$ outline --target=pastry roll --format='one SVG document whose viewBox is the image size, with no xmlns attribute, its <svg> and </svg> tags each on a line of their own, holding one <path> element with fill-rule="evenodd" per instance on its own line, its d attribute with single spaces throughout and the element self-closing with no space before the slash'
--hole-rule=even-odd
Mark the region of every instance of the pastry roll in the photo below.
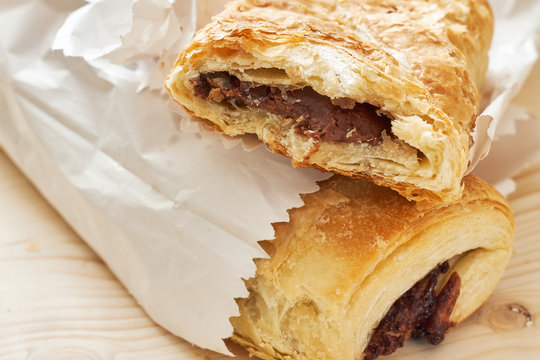
<svg viewBox="0 0 540 360">
<path fill-rule="evenodd" d="M 487 0 L 350 0 L 346 1 L 316 0 L 238 0 L 230 3 L 226 9 L 196 35 L 180 54 L 166 82 L 170 95 L 192 115 L 214 129 L 228 135 L 255 134 L 273 151 L 288 156 L 296 166 L 317 168 L 356 178 L 364 178 L 381 185 L 391 187 L 409 199 L 427 199 L 437 203 L 457 200 L 462 190 L 462 178 L 469 162 L 470 132 L 474 128 L 479 106 L 479 91 L 488 63 L 487 53 L 492 35 L 493 19 Z"/>
<path fill-rule="evenodd" d="M 489 185 L 476 177 L 470 175 L 464 178 L 464 195 L 458 202 L 443 204 L 409 201 L 392 190 L 365 181 L 336 176 L 322 183 L 320 191 L 304 196 L 305 206 L 290 211 L 290 222 L 275 224 L 275 240 L 263 243 L 270 259 L 256 259 L 257 275 L 245 282 L 250 296 L 237 300 L 241 315 L 230 319 L 235 330 L 232 340 L 246 347 L 250 353 L 263 359 L 312 360 L 348 360 L 369 359 L 393 352 L 409 337 L 425 337 L 432 344 L 438 344 L 449 329 L 463 320 L 478 308 L 493 291 L 509 260 L 514 230 L 511 209 L 503 197 Z"/>
</svg>

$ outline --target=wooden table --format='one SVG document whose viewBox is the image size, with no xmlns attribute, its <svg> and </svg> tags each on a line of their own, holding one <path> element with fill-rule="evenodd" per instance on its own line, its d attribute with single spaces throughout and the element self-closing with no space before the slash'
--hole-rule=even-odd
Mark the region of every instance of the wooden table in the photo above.
<svg viewBox="0 0 540 360">
<path fill-rule="evenodd" d="M 153 323 L 101 261 L 48 204 L 0 150 L 0 275 L 0 359 L 38 359 L 42 360 L 79 359 L 201 359 L 207 360 L 228 359 L 228 357 L 199 349 L 174 336 Z M 517 178 L 518 190 L 510 198 L 515 214 L 517 230 L 514 254 L 509 267 L 496 291 L 484 306 L 456 330 L 449 334 L 445 343 L 434 348 L 421 342 L 409 342 L 405 348 L 387 359 L 540 359 L 540 161 L 522 172 Z M 540 119 L 540 65 L 536 67 L 516 102 L 534 112 Z M 244 353 L 240 358 L 248 359 Z"/>
</svg>

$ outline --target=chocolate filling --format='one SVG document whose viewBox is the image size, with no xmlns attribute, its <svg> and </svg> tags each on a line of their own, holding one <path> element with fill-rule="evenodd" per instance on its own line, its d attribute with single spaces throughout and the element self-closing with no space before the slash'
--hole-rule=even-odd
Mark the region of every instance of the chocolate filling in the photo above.
<svg viewBox="0 0 540 360">
<path fill-rule="evenodd" d="M 448 281 L 437 296 L 435 289 L 439 276 L 447 272 L 449 268 L 448 262 L 439 265 L 418 282 L 395 302 L 374 332 L 364 353 L 364 360 L 372 360 L 381 355 L 389 355 L 404 345 L 405 340 L 411 337 L 415 338 L 426 337 L 428 342 L 435 345 L 443 341 L 445 332 L 454 325 L 449 319 L 460 292 L 461 279 L 457 273 L 452 273 Z"/>
<path fill-rule="evenodd" d="M 317 140 L 341 142 L 365 142 L 375 146 L 381 141 L 383 130 L 391 136 L 391 121 L 387 116 L 378 113 L 378 109 L 374 106 L 366 103 L 358 103 L 351 99 L 331 99 L 316 92 L 310 87 L 293 90 L 287 90 L 277 87 L 257 84 L 240 80 L 236 77 L 226 72 L 216 72 L 201 75 L 191 80 L 194 87 L 194 93 L 197 97 L 220 103 L 224 101 L 240 107 L 246 106 L 251 109 L 261 109 L 282 117 L 282 126 L 293 124 L 296 133 L 311 137 Z"/>
</svg>

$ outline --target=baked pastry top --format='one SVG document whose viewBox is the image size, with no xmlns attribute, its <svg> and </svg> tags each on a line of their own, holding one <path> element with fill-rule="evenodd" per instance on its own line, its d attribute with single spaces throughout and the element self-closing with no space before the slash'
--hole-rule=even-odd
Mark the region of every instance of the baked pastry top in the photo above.
<svg viewBox="0 0 540 360">
<path fill-rule="evenodd" d="M 487 0 L 288 0 L 237 0 L 230 3 L 225 10 L 197 34 L 181 53 L 166 82 L 166 86 L 172 97 L 196 118 L 215 129 L 229 135 L 256 134 L 271 150 L 288 156 L 296 166 L 314 167 L 352 177 L 363 178 L 394 189 L 409 199 L 425 199 L 436 202 L 456 201 L 462 190 L 462 179 L 469 161 L 470 136 L 479 108 L 479 92 L 488 64 L 487 53 L 492 36 L 493 18 Z"/>
<path fill-rule="evenodd" d="M 393 191 L 366 181 L 336 176 L 322 183 L 318 192 L 304 196 L 305 206 L 290 211 L 290 222 L 275 224 L 276 238 L 263 244 L 270 258 L 256 260 L 257 270 L 255 277 L 246 281 L 250 296 L 238 300 L 240 316 L 230 319 L 235 331 L 232 339 L 246 347 L 253 354 L 263 359 L 342 360 L 373 359 L 378 355 L 391 353 L 412 336 L 426 336 L 430 343 L 439 343 L 448 329 L 462 321 L 480 306 L 494 290 L 510 258 L 514 232 L 512 212 L 506 200 L 488 184 L 473 175 L 464 178 L 464 195 L 458 202 L 443 204 L 409 201 Z"/>
</svg>

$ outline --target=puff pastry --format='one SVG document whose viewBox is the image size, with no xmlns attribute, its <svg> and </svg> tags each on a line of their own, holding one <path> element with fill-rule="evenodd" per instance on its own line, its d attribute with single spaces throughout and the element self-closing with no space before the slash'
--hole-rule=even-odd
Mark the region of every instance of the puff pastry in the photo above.
<svg viewBox="0 0 540 360">
<path fill-rule="evenodd" d="M 244 0 L 233 1 L 207 26 L 201 30 L 180 54 L 166 82 L 169 94 L 191 114 L 216 130 L 232 136 L 249 133 L 256 134 L 272 150 L 290 157 L 295 166 L 318 168 L 348 176 L 367 179 L 380 185 L 391 187 L 410 199 L 427 199 L 438 203 L 458 199 L 462 189 L 461 181 L 468 164 L 468 152 L 472 141 L 469 133 L 474 127 L 479 105 L 479 91 L 488 63 L 487 53 L 492 37 L 493 19 L 487 0 Z"/>
<path fill-rule="evenodd" d="M 439 343 L 448 328 L 462 321 L 480 306 L 493 291 L 509 260 L 514 230 L 513 218 L 509 205 L 501 195 L 487 183 L 471 175 L 464 178 L 464 195 L 458 202 L 442 204 L 409 201 L 393 191 L 366 181 L 336 176 L 321 184 L 320 192 L 304 196 L 305 206 L 290 211 L 290 222 L 275 224 L 276 238 L 264 244 L 270 259 L 258 259 L 256 276 L 246 281 L 250 296 L 238 300 L 240 317 L 230 318 L 235 330 L 232 340 L 246 347 L 250 353 L 264 359 L 346 360 L 371 359 L 394 350 L 410 336 L 426 336 L 431 343 Z M 450 270 L 443 274 L 444 266 Z"/>
</svg>

